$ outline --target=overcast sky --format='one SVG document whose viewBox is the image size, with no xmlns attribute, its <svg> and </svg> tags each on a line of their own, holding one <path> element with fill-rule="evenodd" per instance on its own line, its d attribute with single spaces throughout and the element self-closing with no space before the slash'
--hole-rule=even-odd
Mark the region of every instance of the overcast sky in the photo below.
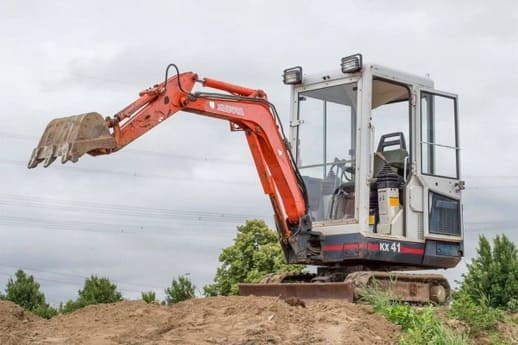
<svg viewBox="0 0 518 345">
<path fill-rule="evenodd" d="M 518 185 L 516 93 L 518 89 L 518 5 L 512 1 L 368 1 L 59 1 L 5 1 L 0 1 L 0 89 L 2 102 L 0 142 L 0 288 L 19 266 L 35 276 L 52 304 L 75 297 L 86 276 L 94 273 L 107 276 L 118 283 L 125 297 L 132 298 L 149 289 L 161 293 L 175 275 L 188 273 L 199 288 L 213 279 L 220 250 L 232 242 L 236 226 L 249 217 L 263 217 L 271 224 L 271 208 L 261 189 L 242 133 L 230 133 L 226 122 L 180 113 L 115 155 L 97 158 L 85 157 L 77 164 L 56 164 L 48 169 L 26 170 L 27 160 L 50 118 L 96 111 L 108 117 L 135 99 L 140 90 L 162 80 L 165 66 L 173 61 L 185 71 L 266 90 L 285 122 L 288 118 L 289 89 L 281 84 L 281 71 L 287 67 L 301 64 L 308 73 L 339 68 L 340 57 L 361 51 L 363 59 L 421 75 L 430 74 L 439 89 L 459 94 L 462 168 L 467 184 L 464 201 L 467 257 L 473 256 L 478 234 L 493 236 L 503 232 L 518 242 L 517 227 Z M 446 274 L 451 279 L 458 279 L 464 267 L 464 262 Z"/>
</svg>

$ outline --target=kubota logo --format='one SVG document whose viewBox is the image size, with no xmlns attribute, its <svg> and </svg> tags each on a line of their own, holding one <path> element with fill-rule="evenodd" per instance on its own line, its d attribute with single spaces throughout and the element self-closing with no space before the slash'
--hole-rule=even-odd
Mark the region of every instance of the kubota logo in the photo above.
<svg viewBox="0 0 518 345">
<path fill-rule="evenodd" d="M 219 111 L 236 115 L 243 116 L 245 115 L 244 109 L 241 107 L 224 104 L 218 103 L 216 105 L 216 109 Z"/>
</svg>

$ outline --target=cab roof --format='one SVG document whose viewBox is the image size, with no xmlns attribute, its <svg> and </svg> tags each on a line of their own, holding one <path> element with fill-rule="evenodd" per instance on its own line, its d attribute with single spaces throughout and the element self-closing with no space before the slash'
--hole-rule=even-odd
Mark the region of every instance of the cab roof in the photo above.
<svg viewBox="0 0 518 345">
<path fill-rule="evenodd" d="M 417 75 L 390 68 L 381 65 L 368 63 L 362 65 L 362 70 L 354 73 L 342 73 L 338 68 L 332 71 L 307 74 L 304 73 L 303 78 L 303 85 L 307 85 L 316 83 L 320 83 L 324 81 L 330 81 L 348 78 L 358 76 L 370 69 L 374 75 L 387 79 L 424 87 L 429 88 L 433 88 L 434 84 L 433 80 L 427 77 Z M 295 85 L 296 88 L 301 85 Z"/>
</svg>

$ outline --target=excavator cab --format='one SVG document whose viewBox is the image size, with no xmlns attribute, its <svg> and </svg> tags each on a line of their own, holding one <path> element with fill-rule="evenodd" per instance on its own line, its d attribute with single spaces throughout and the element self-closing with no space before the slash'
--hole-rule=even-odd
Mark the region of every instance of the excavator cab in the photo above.
<svg viewBox="0 0 518 345">
<path fill-rule="evenodd" d="M 342 59 L 342 69 L 331 73 L 304 75 L 301 67 L 285 70 L 285 83 L 292 86 L 291 105 L 290 142 L 298 168 L 306 185 L 313 231 L 320 240 L 320 254 L 317 261 L 344 265 L 356 264 L 385 270 L 396 269 L 446 268 L 456 266 L 463 254 L 463 241 L 461 191 L 465 186 L 460 176 L 459 161 L 457 95 L 436 90 L 432 80 L 372 64 L 363 64 L 360 54 Z M 298 78 L 286 76 L 293 75 L 295 70 Z"/>
</svg>

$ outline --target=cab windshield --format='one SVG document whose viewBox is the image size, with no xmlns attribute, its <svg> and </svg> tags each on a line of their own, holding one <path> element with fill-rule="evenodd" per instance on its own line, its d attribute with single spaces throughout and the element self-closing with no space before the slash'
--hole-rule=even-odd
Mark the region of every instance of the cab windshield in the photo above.
<svg viewBox="0 0 518 345">
<path fill-rule="evenodd" d="M 313 221 L 340 220 L 355 219 L 355 174 L 357 87 L 357 83 L 350 83 L 305 91 L 298 93 L 298 136 L 297 163 L 306 185 L 308 196 L 310 214 Z"/>
</svg>

